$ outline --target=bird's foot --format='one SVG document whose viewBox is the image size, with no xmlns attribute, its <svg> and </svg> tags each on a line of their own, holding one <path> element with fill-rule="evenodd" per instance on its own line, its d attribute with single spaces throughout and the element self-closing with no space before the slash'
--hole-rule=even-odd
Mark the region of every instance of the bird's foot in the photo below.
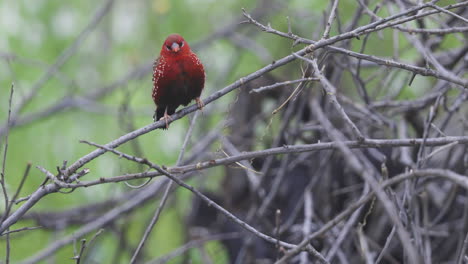
<svg viewBox="0 0 468 264">
<path fill-rule="evenodd" d="M 199 110 L 203 110 L 203 109 L 205 105 L 202 100 L 198 97 L 195 99 Z"/>
<path fill-rule="evenodd" d="M 160 120 L 164 120 L 166 124 L 166 129 L 170 128 L 169 127 L 169 126 L 168 122 L 171 121 L 172 121 L 172 120 L 171 116 L 167 114 L 167 110 L 166 110 L 163 117 L 160 118 Z"/>
</svg>

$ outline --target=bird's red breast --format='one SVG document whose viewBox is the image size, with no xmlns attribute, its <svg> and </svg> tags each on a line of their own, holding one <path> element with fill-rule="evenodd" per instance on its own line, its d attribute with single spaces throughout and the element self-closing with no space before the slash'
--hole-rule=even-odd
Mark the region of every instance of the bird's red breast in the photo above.
<svg viewBox="0 0 468 264">
<path fill-rule="evenodd" d="M 205 72 L 202 64 L 195 53 L 191 51 L 190 47 L 183 37 L 177 34 L 171 34 L 165 41 L 161 49 L 160 56 L 155 62 L 153 68 L 153 87 L 152 96 L 154 101 L 157 106 L 156 115 L 157 121 L 161 118 L 165 110 L 170 115 L 174 113 L 178 106 L 188 104 L 194 99 L 199 98 L 203 89 L 205 80 Z"/>
</svg>

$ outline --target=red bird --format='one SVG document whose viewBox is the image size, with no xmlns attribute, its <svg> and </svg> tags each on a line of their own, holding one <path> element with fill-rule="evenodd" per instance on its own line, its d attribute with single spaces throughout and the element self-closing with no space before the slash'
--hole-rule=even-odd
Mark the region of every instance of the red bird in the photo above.
<svg viewBox="0 0 468 264">
<path fill-rule="evenodd" d="M 183 37 L 177 34 L 172 34 L 168 36 L 163 45 L 160 53 L 160 57 L 155 60 L 153 67 L 153 86 L 152 97 L 157 107 L 155 112 L 154 121 L 164 119 L 166 122 L 166 130 L 168 127 L 168 122 L 170 119 L 170 115 L 174 114 L 176 109 L 181 105 L 187 106 L 194 98 L 200 111 L 204 105 L 200 98 L 201 93 L 204 87 L 205 77 L 205 72 L 202 64 L 195 53 L 192 52 L 188 44 Z"/>
</svg>

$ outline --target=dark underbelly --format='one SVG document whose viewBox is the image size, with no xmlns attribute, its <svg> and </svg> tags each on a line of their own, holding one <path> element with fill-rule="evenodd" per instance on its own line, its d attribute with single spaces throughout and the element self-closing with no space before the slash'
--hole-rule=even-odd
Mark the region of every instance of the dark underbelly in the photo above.
<svg viewBox="0 0 468 264">
<path fill-rule="evenodd" d="M 173 81 L 167 88 L 164 93 L 160 95 L 159 101 L 164 105 L 176 107 L 180 105 L 187 105 L 193 100 L 197 97 L 199 97 L 201 92 L 201 88 L 197 87 L 190 83 L 180 79 L 179 80 Z"/>
</svg>

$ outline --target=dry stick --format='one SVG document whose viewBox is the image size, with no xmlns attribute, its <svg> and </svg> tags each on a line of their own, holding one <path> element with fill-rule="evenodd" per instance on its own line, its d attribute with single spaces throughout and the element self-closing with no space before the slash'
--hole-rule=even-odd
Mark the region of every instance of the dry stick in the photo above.
<svg viewBox="0 0 468 264">
<path fill-rule="evenodd" d="M 457 262 L 455 263 L 459 264 L 463 264 L 463 260 L 465 256 L 465 254 L 468 244 L 468 232 L 465 236 L 465 238 L 463 242 L 463 245 L 457 258 Z"/>
<path fill-rule="evenodd" d="M 81 245 L 79 254 L 77 255 L 73 258 L 71 259 L 76 259 L 76 264 L 80 264 L 81 258 L 83 253 L 86 246 L 86 239 L 82 239 L 81 241 Z"/>
<path fill-rule="evenodd" d="M 410 236 L 404 227 L 393 204 L 383 190 L 383 189 L 371 174 L 370 174 L 353 153 L 345 144 L 342 144 L 343 135 L 335 129 L 328 119 L 326 118 L 316 100 L 312 101 L 312 108 L 318 119 L 325 128 L 328 133 L 328 136 L 337 142 L 339 149 L 343 154 L 349 166 L 368 183 L 375 194 L 380 201 L 391 220 L 396 227 L 397 234 L 398 234 L 403 247 L 408 256 L 410 263 L 415 263 L 413 264 L 421 263 L 421 260 L 417 250 L 411 242 Z M 283 259 L 289 259 L 294 255 L 287 254 Z"/>
<path fill-rule="evenodd" d="M 302 193 L 304 195 L 304 199 L 299 201 L 296 207 L 289 217 L 281 227 L 280 233 L 283 233 L 293 227 L 295 221 L 300 213 L 301 209 L 305 209 L 306 204 L 306 199 L 305 192 L 312 192 L 312 188 L 316 187 L 319 183 L 321 179 L 320 175 L 323 170 L 327 165 L 331 159 L 332 155 L 332 151 L 327 151 L 318 159 L 320 159 L 319 163 L 314 173 L 310 176 L 310 180 Z M 309 153 L 306 154 L 300 155 L 297 156 L 303 156 L 302 161 L 296 161 L 299 162 L 306 162 L 311 159 L 309 158 L 316 155 Z M 304 212 L 304 222 L 308 219 L 312 222 L 311 218 L 309 219 L 307 214 L 308 213 Z M 293 161 L 288 165 L 292 168 L 296 166 Z M 313 208 L 311 208 L 310 213 L 313 213 Z M 303 231 L 303 233 L 306 238 L 309 234 L 305 235 Z"/>
<path fill-rule="evenodd" d="M 338 144 L 335 142 L 322 142 L 322 143 L 299 145 L 285 145 L 281 147 L 272 148 L 258 151 L 246 152 L 224 158 L 216 159 L 178 167 L 167 168 L 170 173 L 180 174 L 225 165 L 229 165 L 244 160 L 248 160 L 256 158 L 261 158 L 276 155 L 294 153 L 299 153 L 338 149 Z M 420 146 L 425 141 L 425 146 L 441 146 L 456 142 L 460 144 L 468 144 L 468 136 L 460 137 L 447 137 L 431 138 L 425 139 L 421 138 L 409 139 L 367 139 L 363 142 L 357 141 L 344 141 L 343 144 L 350 148 L 371 148 L 394 147 L 411 147 Z M 104 177 L 97 180 L 89 181 L 82 181 L 76 184 L 72 184 L 60 182 L 59 185 L 63 188 L 75 188 L 86 187 L 113 182 L 113 183 L 138 179 L 144 178 L 161 176 L 162 174 L 158 172 L 144 172 L 104 178 Z"/>
<path fill-rule="evenodd" d="M 43 228 L 40 226 L 36 226 L 34 227 L 25 227 L 18 229 L 13 230 L 5 232 L 2 234 L 0 236 L 3 236 L 9 234 L 25 231 L 33 230 Z"/>
<path fill-rule="evenodd" d="M 254 89 L 253 89 L 248 93 L 258 93 L 270 90 L 278 87 L 287 86 L 287 85 L 299 83 L 311 81 L 317 81 L 320 79 L 316 78 L 312 78 L 311 77 L 307 78 L 302 78 L 294 80 L 287 81 L 281 82 L 276 83 L 272 85 L 264 86 Z"/>
<path fill-rule="evenodd" d="M 281 163 L 279 167 L 279 171 L 275 176 L 271 184 L 271 186 L 268 193 L 264 198 L 260 206 L 256 211 L 254 215 L 249 215 L 247 216 L 251 216 L 251 218 L 255 216 L 257 219 L 261 219 L 261 217 L 263 217 L 274 200 L 279 191 L 283 181 L 287 174 L 288 160 L 289 162 L 289 156 L 285 156 L 281 161 Z"/>
<path fill-rule="evenodd" d="M 411 110 L 418 110 L 426 108 L 430 104 L 436 100 L 436 98 L 444 93 L 440 91 L 437 91 L 413 100 L 407 100 L 393 101 L 389 100 L 377 101 L 370 104 L 370 108 L 374 109 L 377 108 L 390 108 L 392 112 L 389 114 L 394 115 L 401 113 L 404 113 Z"/>
<path fill-rule="evenodd" d="M 88 24 L 69 47 L 65 49 L 57 59 L 54 64 L 50 66 L 47 70 L 41 77 L 33 86 L 27 95 L 25 95 L 14 110 L 12 117 L 12 121 L 15 122 L 18 117 L 20 113 L 29 102 L 35 97 L 39 90 L 72 56 L 79 48 L 89 35 L 96 27 L 103 18 L 110 10 L 114 1 L 115 0 L 107 0 L 96 12 Z"/>
<path fill-rule="evenodd" d="M 304 206 L 303 204 L 304 212 L 304 220 L 302 228 L 302 232 L 304 236 L 304 238 L 311 234 L 311 230 L 313 211 L 313 204 L 311 192 L 310 188 L 306 188 L 305 192 L 304 193 Z M 300 264 L 305 264 L 310 263 L 310 261 L 306 252 L 302 252 L 300 256 Z M 327 260 L 329 260 L 328 257 Z"/>
<path fill-rule="evenodd" d="M 10 92 L 8 112 L 7 125 L 6 124 L 7 129 L 5 139 L 5 143 L 2 164 L 2 168 L 0 178 L 0 182 L 3 194 L 5 207 L 5 213 L 1 220 L 2 223 L 8 216 L 7 212 L 9 211 L 10 205 L 7 191 L 6 187 L 5 174 L 6 161 L 7 157 L 8 148 L 9 126 L 10 128 L 11 115 L 12 101 L 14 90 L 14 83 L 11 84 Z M 10 239 L 9 234 L 6 234 L 6 248 L 5 263 L 8 264 L 10 263 Z"/>
<path fill-rule="evenodd" d="M 362 80 L 361 75 L 361 70 L 362 60 L 358 59 L 356 68 L 356 72 L 354 74 L 351 70 L 350 72 L 356 80 L 356 85 L 358 93 L 362 98 L 367 106 L 370 102 L 369 96 L 366 87 L 366 82 Z M 361 47 L 359 51 L 359 53 L 363 53 L 366 47 L 368 40 L 371 35 L 372 34 L 367 34 L 362 42 Z M 375 8 L 375 12 L 378 12 L 377 11 L 380 7 L 378 4 Z M 371 17 L 370 22 L 372 22 L 375 20 Z"/>
<path fill-rule="evenodd" d="M 21 180 L 20 184 L 12 198 L 7 209 L 4 213 L 4 218 L 6 218 L 8 216 L 13 204 L 16 200 L 20 193 L 29 174 L 31 166 L 31 164 L 32 163 L 28 162 L 26 168 L 26 169 Z"/>
<path fill-rule="evenodd" d="M 433 123 L 431 121 L 430 127 L 431 125 L 431 128 L 435 130 L 440 136 L 447 136 L 442 130 Z M 450 114 L 450 113 L 451 112 L 447 113 Z"/>
<path fill-rule="evenodd" d="M 357 234 L 359 242 L 360 247 L 359 247 L 363 258 L 365 259 L 365 263 L 369 264 L 373 264 L 374 262 L 374 261 L 371 254 L 370 253 L 369 246 L 366 237 L 363 232 L 362 227 L 358 227 Z"/>
<path fill-rule="evenodd" d="M 337 93 L 337 98 L 343 103 L 348 105 L 351 106 L 354 111 L 359 112 L 360 112 L 362 116 L 365 116 L 370 118 L 371 120 L 368 121 L 372 122 L 378 125 L 385 125 L 389 127 L 393 127 L 393 122 L 387 118 L 379 114 L 377 114 L 378 112 L 368 106 L 364 106 L 358 103 L 353 99 L 349 98 L 343 94 L 339 93 L 338 95 Z"/>
<path fill-rule="evenodd" d="M 431 263 L 432 257 L 432 249 L 429 234 L 429 232 L 425 232 L 422 236 L 423 242 L 422 246 L 423 252 L 424 263 Z M 429 197 L 428 197 L 427 193 L 423 193 L 421 198 L 423 199 L 422 203 L 422 209 L 423 213 L 422 218 L 422 226 L 425 230 L 429 230 L 432 226 L 430 226 L 429 219 L 428 205 L 429 201 L 428 202 Z M 414 226 L 417 228 L 420 226 Z"/>
<path fill-rule="evenodd" d="M 384 245 L 375 262 L 376 263 L 380 263 L 381 259 L 383 258 L 385 254 L 389 254 L 387 253 L 386 252 L 389 247 L 390 247 L 390 243 L 392 240 L 394 236 L 395 232 L 395 227 L 393 226 L 389 234 L 386 239 L 386 241 Z"/>
<path fill-rule="evenodd" d="M 467 238 L 466 229 L 466 225 L 468 217 L 468 208 L 466 204 L 466 202 L 463 207 L 463 214 L 461 218 L 460 219 L 462 224 L 463 222 L 462 228 L 456 228 L 460 230 L 460 232 L 458 235 L 457 249 L 456 249 L 455 253 L 456 255 L 459 251 L 460 257 L 460 258 L 464 260 L 465 264 L 467 259 L 468 261 L 468 257 L 466 254 Z M 454 188 L 450 188 L 456 192 Z M 459 240 L 461 240 L 462 238 L 463 242 Z"/>
<path fill-rule="evenodd" d="M 261 176 L 261 173 L 256 171 L 255 170 L 249 162 L 245 161 L 241 162 L 236 162 L 237 165 L 243 169 L 244 169 L 247 175 L 247 178 L 250 184 L 255 191 L 259 186 L 260 182 L 257 175 L 254 174 L 260 174 Z M 221 141 L 222 143 L 227 152 L 227 153 L 223 151 L 226 156 L 229 157 L 229 155 L 237 155 L 241 153 L 232 143 L 228 138 L 222 136 Z"/>
<path fill-rule="evenodd" d="M 5 208 L 5 212 L 8 211 L 9 206 L 9 202 L 8 195 L 6 188 L 5 175 L 6 160 L 7 158 L 8 146 L 9 130 L 11 118 L 12 100 L 14 92 L 14 85 L 12 82 L 10 90 L 9 105 L 8 109 L 7 126 L 5 139 L 5 143 L 2 162 L 2 169 L 0 175 L 0 182 L 4 198 Z M 1 220 L 1 223 L 8 216 L 5 213 Z"/>
<path fill-rule="evenodd" d="M 443 8 L 438 6 L 431 3 L 430 2 L 429 6 L 440 11 L 441 12 L 442 12 L 457 18 L 465 22 L 466 23 L 468 23 L 468 19 L 465 18 L 457 14 L 447 10 Z"/>
<path fill-rule="evenodd" d="M 327 97 L 329 97 L 333 105 L 343 120 L 346 122 L 353 132 L 358 141 L 362 141 L 366 138 L 363 135 L 354 123 L 349 117 L 346 113 L 341 105 L 338 101 L 336 97 L 336 89 L 328 80 L 323 74 L 320 70 L 317 64 L 317 60 L 315 59 L 311 60 L 305 57 L 297 56 L 300 58 L 310 64 L 314 69 L 314 75 L 319 79 L 321 83 L 323 88 L 326 92 Z"/>
<path fill-rule="evenodd" d="M 146 229 L 141 240 L 140 241 L 130 261 L 131 264 L 135 263 L 137 260 L 138 255 L 143 247 L 146 241 L 154 226 L 158 220 L 161 212 L 165 205 L 171 188 L 172 186 L 172 182 L 168 182 L 162 198 L 161 199 L 157 209 Z"/>
<path fill-rule="evenodd" d="M 20 198 L 19 198 L 13 202 L 16 204 L 19 204 L 20 203 L 28 200 L 31 196 L 32 195 L 30 195 Z"/>
<path fill-rule="evenodd" d="M 81 242 L 81 246 L 79 254 L 72 258 L 72 259 L 76 259 L 76 264 L 80 264 L 82 258 L 84 253 L 85 249 L 90 246 L 95 239 L 102 233 L 104 232 L 104 229 L 100 229 L 99 231 L 95 233 L 88 243 L 86 243 L 86 239 L 82 239 Z"/>
<path fill-rule="evenodd" d="M 166 187 L 164 194 L 154 215 L 146 229 L 142 238 L 139 243 L 137 248 L 134 253 L 129 263 L 132 264 L 136 262 L 139 253 L 143 247 L 146 241 L 154 226 L 156 224 L 169 196 L 169 193 L 172 187 L 173 181 L 169 181 Z M 177 167 L 181 163 L 185 150 L 190 138 L 199 112 L 197 111 L 194 115 L 190 124 L 189 128 L 187 132 L 180 152 L 176 163 Z"/>
<path fill-rule="evenodd" d="M 457 142 L 453 142 L 448 144 L 447 144 L 440 147 L 436 149 L 424 157 L 422 159 L 422 163 L 424 163 L 428 160 L 435 155 L 452 147 L 458 144 Z"/>
<path fill-rule="evenodd" d="M 273 110 L 271 114 L 274 115 L 277 113 L 287 105 L 291 100 L 295 100 L 300 93 L 301 93 L 305 86 L 305 83 L 300 83 L 300 84 L 296 86 L 296 87 L 292 92 L 280 106 Z M 285 126 L 287 123 L 286 121 Z"/>
<path fill-rule="evenodd" d="M 275 213 L 275 235 L 277 239 L 277 241 L 275 247 L 277 251 L 276 260 L 278 260 L 282 249 L 280 246 L 279 242 L 280 240 L 280 232 L 279 234 L 281 223 L 281 210 L 279 209 L 277 209 Z"/>
<path fill-rule="evenodd" d="M 331 30 L 331 26 L 336 16 L 336 11 L 338 4 L 339 0 L 334 0 L 327 23 L 323 34 L 322 39 L 326 39 L 329 38 L 330 30 Z"/>
<path fill-rule="evenodd" d="M 407 28 L 401 27 L 398 29 L 404 32 L 413 33 L 431 34 L 442 35 L 446 34 L 459 33 L 468 32 L 468 27 L 452 27 L 447 29 L 443 28 L 426 29 L 414 28 Z"/>
<path fill-rule="evenodd" d="M 435 112 L 434 108 L 438 106 L 440 101 L 439 98 L 436 101 L 433 106 L 430 107 L 430 111 L 429 112 L 424 125 L 423 138 L 425 139 L 429 137 L 430 124 L 434 121 L 436 113 Z M 425 144 L 423 143 L 420 147 L 417 154 L 416 166 L 417 168 L 421 168 L 423 163 L 425 152 L 426 154 L 425 148 Z"/>
</svg>

